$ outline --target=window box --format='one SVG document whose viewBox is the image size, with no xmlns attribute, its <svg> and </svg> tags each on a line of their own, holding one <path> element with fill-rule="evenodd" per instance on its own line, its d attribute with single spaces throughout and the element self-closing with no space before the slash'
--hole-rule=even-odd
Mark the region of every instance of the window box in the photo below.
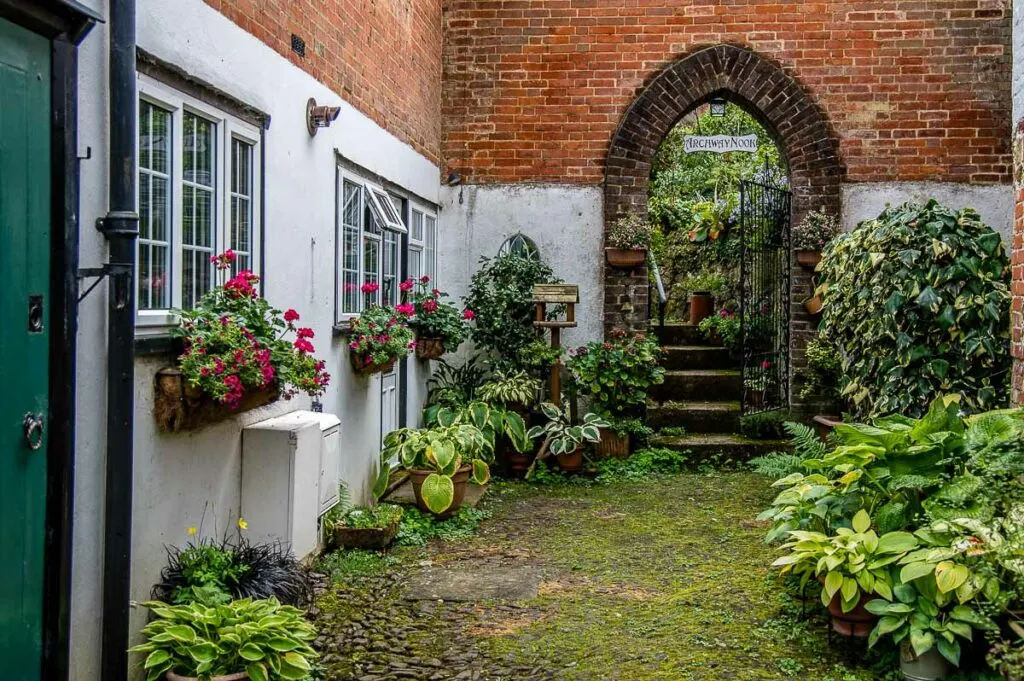
<svg viewBox="0 0 1024 681">
<path fill-rule="evenodd" d="M 281 387 L 275 383 L 264 389 L 247 393 L 236 408 L 232 409 L 216 401 L 200 389 L 190 385 L 180 370 L 174 367 L 167 367 L 159 370 L 156 375 L 155 386 L 154 415 L 158 428 L 161 432 L 170 433 L 195 430 L 246 411 L 265 406 L 277 401 L 281 394 Z"/>
</svg>

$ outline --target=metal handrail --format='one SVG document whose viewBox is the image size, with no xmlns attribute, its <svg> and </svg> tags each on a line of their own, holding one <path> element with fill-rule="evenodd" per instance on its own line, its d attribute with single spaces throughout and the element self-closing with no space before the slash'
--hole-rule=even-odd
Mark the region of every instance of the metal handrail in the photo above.
<svg viewBox="0 0 1024 681">
<path fill-rule="evenodd" d="M 667 305 L 667 297 L 661 277 L 659 268 L 653 252 L 649 252 L 650 265 L 653 275 L 659 298 L 658 308 L 659 326 L 659 331 L 663 333 L 665 324 L 665 316 Z"/>
</svg>

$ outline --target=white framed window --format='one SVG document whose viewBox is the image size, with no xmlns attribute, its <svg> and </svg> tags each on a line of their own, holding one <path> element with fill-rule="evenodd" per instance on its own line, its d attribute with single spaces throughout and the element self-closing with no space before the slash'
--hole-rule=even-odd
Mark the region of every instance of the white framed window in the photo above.
<svg viewBox="0 0 1024 681">
<path fill-rule="evenodd" d="M 188 309 L 218 282 L 211 257 L 230 248 L 238 255 L 231 274 L 247 269 L 258 273 L 260 258 L 260 134 L 257 128 L 211 106 L 145 76 L 138 75 L 138 206 L 140 218 L 137 257 L 137 307 L 140 328 L 173 325 L 172 308 Z"/>
<path fill-rule="evenodd" d="M 399 302 L 399 274 L 401 270 L 401 234 L 407 232 L 401 213 L 391 196 L 381 187 L 347 171 L 343 171 L 339 173 L 338 200 L 338 291 L 336 297 L 336 317 L 340 321 L 358 314 L 366 308 L 376 304 L 395 304 Z M 362 291 L 367 284 L 377 284 L 376 291 Z"/>
<path fill-rule="evenodd" d="M 414 203 L 411 208 L 408 252 L 409 262 L 408 270 L 410 278 L 419 278 L 425 275 L 436 285 L 437 273 L 437 220 L 436 215 L 432 210 Z"/>
</svg>

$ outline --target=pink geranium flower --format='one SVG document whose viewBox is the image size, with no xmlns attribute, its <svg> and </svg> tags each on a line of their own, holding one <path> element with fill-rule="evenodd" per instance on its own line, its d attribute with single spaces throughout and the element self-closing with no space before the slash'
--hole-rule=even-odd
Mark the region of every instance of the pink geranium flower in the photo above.
<svg viewBox="0 0 1024 681">
<path fill-rule="evenodd" d="M 300 319 L 300 315 L 293 309 L 289 309 L 283 314 L 284 320 L 288 323 L 292 323 Z"/>
<path fill-rule="evenodd" d="M 466 320 L 473 320 L 475 317 L 475 312 L 468 308 L 463 311 L 463 318 Z"/>
</svg>

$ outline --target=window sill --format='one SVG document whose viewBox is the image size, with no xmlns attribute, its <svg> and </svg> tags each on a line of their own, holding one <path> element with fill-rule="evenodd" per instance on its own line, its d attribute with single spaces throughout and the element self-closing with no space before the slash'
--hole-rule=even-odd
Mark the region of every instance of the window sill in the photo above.
<svg viewBox="0 0 1024 681">
<path fill-rule="evenodd" d="M 342 337 L 346 338 L 351 337 L 352 333 L 353 333 L 348 319 L 335 323 L 332 328 L 332 334 L 334 338 Z"/>
<path fill-rule="evenodd" d="M 177 357 L 184 352 L 184 343 L 182 338 L 172 336 L 168 333 L 137 336 L 134 342 L 134 351 L 136 356 L 164 356 Z"/>
</svg>

